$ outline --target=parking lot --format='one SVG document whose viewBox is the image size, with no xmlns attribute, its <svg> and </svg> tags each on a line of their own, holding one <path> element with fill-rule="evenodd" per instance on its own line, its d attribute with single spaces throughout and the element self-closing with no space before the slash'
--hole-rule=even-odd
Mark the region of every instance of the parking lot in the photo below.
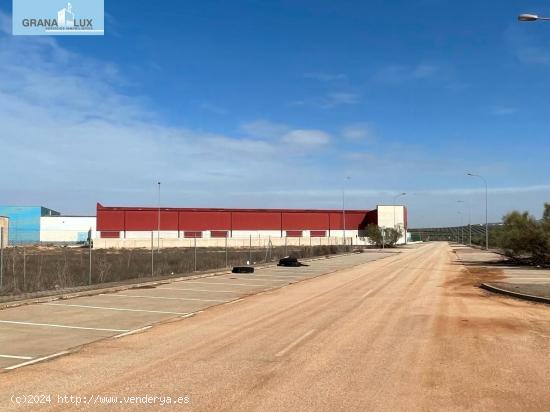
<svg viewBox="0 0 550 412">
<path fill-rule="evenodd" d="M 124 290 L 119 292 L 45 302 L 0 310 L 0 369 L 7 371 L 68 353 L 72 348 L 104 338 L 117 338 L 142 331 L 159 322 L 192 316 L 209 307 L 222 304 L 233 304 L 248 295 L 298 282 L 389 256 L 400 252 L 394 251 L 375 251 L 306 261 L 307 266 L 297 267 L 263 267 L 250 274 L 239 274 L 225 273 L 219 275 L 178 281 Z"/>
</svg>

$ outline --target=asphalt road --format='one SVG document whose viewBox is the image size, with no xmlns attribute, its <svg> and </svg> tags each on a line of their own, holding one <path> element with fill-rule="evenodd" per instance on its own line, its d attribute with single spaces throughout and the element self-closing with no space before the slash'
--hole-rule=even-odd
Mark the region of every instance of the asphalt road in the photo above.
<svg viewBox="0 0 550 412">
<path fill-rule="evenodd" d="M 446 243 L 433 243 L 389 257 L 244 298 L 232 304 L 212 307 L 195 316 L 158 325 L 143 333 L 92 343 L 69 355 L 0 375 L 0 409 L 9 409 L 12 395 L 47 394 L 52 401 L 43 403 L 41 408 L 75 410 L 75 405 L 63 401 L 63 395 L 79 397 L 93 404 L 79 405 L 79 409 L 113 410 L 114 406 L 103 403 L 108 399 L 124 410 L 159 410 L 160 399 L 153 405 L 154 396 L 181 400 L 176 410 L 295 410 L 352 411 L 385 410 L 550 410 L 550 307 L 491 295 L 474 287 L 474 276 L 460 264 L 451 248 Z M 476 273 L 475 278 L 483 278 L 484 274 Z"/>
</svg>

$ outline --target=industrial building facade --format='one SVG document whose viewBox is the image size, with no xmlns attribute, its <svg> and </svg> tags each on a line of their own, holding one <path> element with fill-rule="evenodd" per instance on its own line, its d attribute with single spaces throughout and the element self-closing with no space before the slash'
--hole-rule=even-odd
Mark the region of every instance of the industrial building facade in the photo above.
<svg viewBox="0 0 550 412">
<path fill-rule="evenodd" d="M 0 216 L 6 216 L 9 220 L 9 243 L 14 245 L 21 244 L 40 243 L 40 218 L 46 216 L 54 216 L 59 215 L 59 212 L 40 206 L 0 206 Z"/>
<path fill-rule="evenodd" d="M 312 237 L 343 236 L 346 229 L 348 236 L 354 236 L 366 228 L 369 223 L 377 224 L 377 211 L 339 210 L 293 210 L 271 209 L 213 209 L 105 207 L 98 203 L 97 208 L 97 228 L 100 238 L 139 238 L 148 236 L 150 232 L 160 230 L 162 237 L 182 238 L 230 237 L 267 236 L 278 237 Z"/>
<path fill-rule="evenodd" d="M 165 239 L 220 239 L 229 238 L 233 239 L 260 238 L 266 239 L 289 238 L 338 238 L 357 239 L 356 243 L 365 236 L 365 231 L 368 225 L 383 222 L 385 227 L 400 227 L 406 230 L 406 209 L 402 206 L 381 206 L 373 210 L 314 210 L 292 209 L 210 209 L 188 208 L 106 207 L 97 203 L 97 241 L 97 245 L 120 245 L 120 242 L 110 242 L 106 239 L 148 239 L 154 237 Z M 136 242 L 125 242 L 126 246 Z"/>
<path fill-rule="evenodd" d="M 9 222 L 9 230 L 6 236 L 10 245 L 19 245 L 73 243 L 84 242 L 88 240 L 88 232 L 92 229 L 92 239 L 95 234 L 96 216 L 63 216 L 57 211 L 41 206 L 0 206 L 0 215 L 5 216 Z"/>
<path fill-rule="evenodd" d="M 406 233 L 407 221 L 406 207 L 401 206 L 380 206 L 372 210 L 321 210 L 299 209 L 242 209 L 196 208 L 112 207 L 106 207 L 98 203 L 96 207 L 96 216 L 65 216 L 54 210 L 39 206 L 0 206 L 0 215 L 6 216 L 9 223 L 9 231 L 4 241 L 9 238 L 9 245 L 40 244 L 65 244 L 86 242 L 91 234 L 95 248 L 149 247 L 153 238 L 166 247 L 185 247 L 198 243 L 202 246 L 218 246 L 228 244 L 237 247 L 251 244 L 240 240 L 253 238 L 257 244 L 263 244 L 266 239 L 276 244 L 336 244 L 341 243 L 366 244 L 365 231 L 368 225 L 373 224 L 385 227 L 399 227 Z M 405 243 L 404 235 L 399 243 Z M 310 241 L 299 240 L 306 238 Z"/>
</svg>

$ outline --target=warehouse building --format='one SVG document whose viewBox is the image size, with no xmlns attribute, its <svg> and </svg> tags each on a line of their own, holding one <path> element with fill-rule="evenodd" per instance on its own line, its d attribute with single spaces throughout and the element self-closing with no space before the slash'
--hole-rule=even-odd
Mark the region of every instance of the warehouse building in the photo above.
<svg viewBox="0 0 550 412">
<path fill-rule="evenodd" d="M 69 216 L 61 215 L 59 216 L 45 216 L 40 218 L 40 243 L 83 243 L 96 236 L 96 216 Z"/>
<path fill-rule="evenodd" d="M 95 236 L 95 232 L 96 220 L 95 216 L 63 216 L 57 211 L 41 206 L 0 206 L 0 215 L 5 216 L 9 219 L 9 229 L 8 236 L 10 245 L 27 245 L 45 243 L 51 244 L 68 243 L 75 243 L 84 242 L 88 240 L 89 231 L 92 230 L 92 237 Z"/>
<path fill-rule="evenodd" d="M 347 239 L 346 243 L 365 243 L 365 230 L 370 223 L 386 227 L 399 227 L 406 230 L 406 208 L 402 206 L 379 206 L 373 210 L 315 210 L 293 209 L 242 209 L 188 208 L 106 207 L 97 203 L 97 235 L 94 241 L 94 247 L 146 247 L 149 240 L 162 239 L 165 247 L 185 246 L 195 243 L 188 240 L 202 239 L 201 246 L 219 246 L 225 243 L 225 239 L 248 239 L 260 243 L 268 239 L 275 243 L 279 239 L 284 239 L 285 245 L 289 240 L 294 244 L 308 244 L 298 239 L 308 238 L 310 243 L 315 239 Z M 321 240 L 313 244 L 332 244 Z M 404 234 L 399 243 L 406 242 Z"/>
<path fill-rule="evenodd" d="M 9 219 L 9 242 L 11 245 L 30 244 L 40 243 L 40 218 L 46 216 L 54 216 L 59 215 L 59 212 L 40 206 L 0 206 L 0 215 L 5 216 Z"/>
</svg>

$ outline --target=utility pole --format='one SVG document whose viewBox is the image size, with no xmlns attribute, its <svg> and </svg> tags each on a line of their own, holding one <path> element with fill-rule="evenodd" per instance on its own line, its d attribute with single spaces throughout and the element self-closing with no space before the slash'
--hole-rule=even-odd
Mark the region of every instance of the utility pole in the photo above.
<svg viewBox="0 0 550 412">
<path fill-rule="evenodd" d="M 346 244 L 346 226 L 345 207 L 345 195 L 346 181 L 350 180 L 351 178 L 350 176 L 346 176 L 345 181 L 344 179 L 344 184 L 342 192 L 342 205 L 343 225 L 343 233 L 344 243 L 343 241 L 344 247 Z"/>
<path fill-rule="evenodd" d="M 160 205 L 161 187 L 161 183 L 159 180 L 158 185 L 158 206 L 157 225 L 157 253 L 159 253 L 160 249 Z"/>
</svg>

